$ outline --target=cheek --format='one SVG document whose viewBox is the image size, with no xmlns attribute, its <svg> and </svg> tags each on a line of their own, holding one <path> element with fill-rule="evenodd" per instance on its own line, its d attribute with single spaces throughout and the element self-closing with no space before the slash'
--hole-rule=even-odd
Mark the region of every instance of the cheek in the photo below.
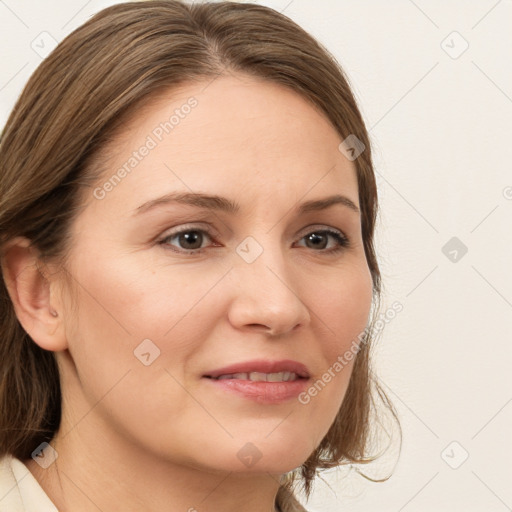
<svg viewBox="0 0 512 512">
<path fill-rule="evenodd" d="M 80 287 L 81 297 L 79 302 L 82 315 L 88 315 L 87 322 L 93 330 L 108 328 L 110 333 L 114 332 L 135 342 L 139 338 L 164 338 L 184 320 L 189 321 L 189 314 L 197 315 L 203 311 L 198 305 L 216 285 L 229 268 L 221 265 L 206 270 L 192 265 L 179 266 L 154 262 L 144 258 L 135 258 L 129 254 L 124 257 L 118 254 L 110 258 L 103 254 L 98 254 L 86 260 L 77 258 L 75 265 L 77 281 L 85 284 Z M 196 325 L 201 326 L 201 319 L 197 319 Z M 95 266 L 91 265 L 90 261 L 95 261 Z M 87 328 L 85 318 L 82 323 Z"/>
<path fill-rule="evenodd" d="M 316 318 L 315 322 L 318 335 L 318 347 L 322 354 L 324 363 L 321 373 L 313 379 L 309 388 L 299 397 L 299 401 L 306 410 L 308 419 L 321 428 L 317 434 L 317 442 L 321 440 L 334 420 L 340 408 L 346 393 L 361 340 L 368 323 L 372 300 L 372 279 L 367 267 L 363 265 L 352 268 L 337 280 L 317 288 L 317 292 L 309 297 Z"/>
<path fill-rule="evenodd" d="M 327 361 L 331 364 L 352 345 L 352 341 L 357 340 L 367 325 L 372 302 L 373 290 L 371 275 L 367 266 L 362 264 L 347 269 L 336 278 L 331 279 L 318 288 L 315 294 L 310 294 L 311 307 L 318 317 L 317 322 L 319 328 L 325 331 L 321 346 Z"/>
<path fill-rule="evenodd" d="M 187 361 L 204 332 L 204 327 L 199 321 L 191 322 L 186 313 L 196 313 L 198 297 L 204 296 L 214 283 L 209 279 L 197 280 L 187 287 L 185 277 L 178 272 L 154 272 L 139 266 L 136 271 L 118 258 L 116 264 L 112 264 L 113 259 L 103 258 L 92 265 L 84 260 L 76 263 L 75 267 L 81 269 L 72 276 L 80 283 L 77 313 L 69 312 L 68 332 L 69 350 L 75 366 L 66 367 L 66 389 L 76 388 L 84 397 L 83 401 L 73 396 L 73 408 L 81 418 L 94 407 L 95 414 L 86 416 L 88 422 L 102 421 L 114 425 L 116 431 L 144 440 L 157 450 L 169 429 L 169 417 L 173 422 L 173 428 L 180 432 L 189 432 L 185 420 L 198 408 L 183 390 L 182 385 Z"/>
<path fill-rule="evenodd" d="M 216 306 L 212 298 L 217 290 L 215 286 L 226 272 L 218 267 L 208 273 L 169 267 L 142 264 L 136 259 L 110 258 L 98 255 L 94 258 L 79 258 L 75 260 L 73 277 L 80 283 L 77 313 L 70 312 L 68 330 L 69 349 L 81 383 L 87 383 L 83 390 L 89 403 L 95 403 L 129 370 L 129 375 L 118 387 L 117 393 L 123 395 L 116 406 L 122 414 L 131 414 L 130 410 L 122 412 L 123 404 L 144 403 L 151 415 L 161 407 L 171 409 L 185 406 L 185 396 L 179 384 L 185 382 L 189 369 L 189 361 L 211 335 L 213 324 L 218 320 Z M 151 401 L 143 392 L 151 388 Z M 169 396 L 173 396 L 173 404 L 168 403 Z M 162 396 L 157 390 L 166 390 Z"/>
</svg>

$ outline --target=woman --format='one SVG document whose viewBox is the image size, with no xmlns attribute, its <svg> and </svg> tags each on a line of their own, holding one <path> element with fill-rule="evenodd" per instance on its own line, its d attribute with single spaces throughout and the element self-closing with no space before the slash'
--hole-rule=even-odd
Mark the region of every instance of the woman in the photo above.
<svg viewBox="0 0 512 512">
<path fill-rule="evenodd" d="M 336 61 L 310 36 L 285 16 L 259 5 L 226 3 L 188 5 L 173 0 L 119 4 L 102 11 L 65 39 L 33 74 L 8 120 L 0 144 L 1 179 L 0 222 L 2 274 L 0 427 L 2 506 L 9 510 L 67 511 L 106 510 L 143 511 L 305 511 L 293 494 L 294 483 L 302 482 L 307 495 L 318 469 L 373 460 L 367 452 L 374 390 L 395 413 L 370 372 L 369 354 L 381 280 L 373 245 L 377 198 L 368 134 L 348 84 Z"/>
</svg>

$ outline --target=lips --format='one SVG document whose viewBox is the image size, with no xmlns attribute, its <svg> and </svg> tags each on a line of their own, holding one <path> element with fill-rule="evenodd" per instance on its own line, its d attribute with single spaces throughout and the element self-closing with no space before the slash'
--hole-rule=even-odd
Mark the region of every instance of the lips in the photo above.
<svg viewBox="0 0 512 512">
<path fill-rule="evenodd" d="M 223 379 L 239 377 L 243 374 L 271 374 L 284 373 L 295 374 L 298 379 L 308 379 L 310 376 L 308 369 L 305 365 L 296 361 L 290 360 L 268 361 L 270 360 L 254 360 L 234 364 L 221 368 L 210 371 L 202 376 L 207 378 L 218 379 L 222 377 Z"/>
<path fill-rule="evenodd" d="M 208 372 L 203 377 L 205 384 L 216 393 L 229 393 L 245 400 L 251 400 L 262 405 L 277 405 L 296 399 L 309 385 L 310 374 L 305 365 L 296 361 L 288 360 L 273 361 L 265 360 L 253 360 L 234 364 Z"/>
</svg>

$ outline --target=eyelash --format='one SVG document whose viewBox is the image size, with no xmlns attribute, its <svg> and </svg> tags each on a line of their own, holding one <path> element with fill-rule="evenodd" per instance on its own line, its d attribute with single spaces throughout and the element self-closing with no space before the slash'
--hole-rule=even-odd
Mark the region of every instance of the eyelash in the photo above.
<svg viewBox="0 0 512 512">
<path fill-rule="evenodd" d="M 190 250 L 184 249 L 177 250 L 171 246 L 166 242 L 171 239 L 186 233 L 194 232 L 198 233 L 205 234 L 213 241 L 213 235 L 209 230 L 190 227 L 167 235 L 158 241 L 158 244 L 171 251 L 182 254 L 193 255 L 203 253 L 206 248 Z M 313 230 L 301 237 L 300 241 L 312 234 L 327 234 L 334 238 L 338 243 L 337 247 L 329 249 L 312 250 L 316 252 L 324 253 L 330 255 L 337 254 L 350 246 L 350 242 L 348 238 L 340 232 L 332 229 L 325 228 L 323 229 Z"/>
</svg>

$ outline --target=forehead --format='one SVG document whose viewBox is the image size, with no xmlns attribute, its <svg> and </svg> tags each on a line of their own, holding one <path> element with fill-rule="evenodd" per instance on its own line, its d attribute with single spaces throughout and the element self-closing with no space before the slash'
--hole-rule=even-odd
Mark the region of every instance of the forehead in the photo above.
<svg viewBox="0 0 512 512">
<path fill-rule="evenodd" d="M 134 113 L 103 151 L 106 165 L 100 185 L 124 167 L 121 187 L 116 185 L 108 197 L 110 205 L 115 206 L 116 200 L 129 199 L 130 195 L 143 199 L 158 193 L 175 189 L 193 191 L 207 187 L 209 192 L 226 195 L 231 191 L 237 196 L 241 188 L 255 193 L 259 188 L 268 195 L 273 188 L 276 197 L 284 193 L 301 196 L 314 187 L 320 192 L 330 191 L 334 188 L 357 193 L 357 180 L 355 166 L 337 149 L 342 139 L 323 112 L 296 92 L 282 85 L 242 75 L 220 77 L 183 85 L 160 94 Z"/>
</svg>

